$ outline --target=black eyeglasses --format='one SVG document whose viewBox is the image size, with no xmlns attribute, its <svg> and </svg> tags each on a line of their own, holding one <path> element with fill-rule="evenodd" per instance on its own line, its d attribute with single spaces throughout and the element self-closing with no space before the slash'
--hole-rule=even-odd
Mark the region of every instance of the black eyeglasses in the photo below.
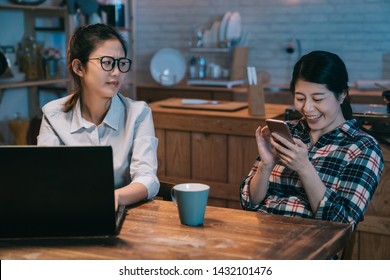
<svg viewBox="0 0 390 280">
<path fill-rule="evenodd" d="M 104 71 L 112 71 L 114 68 L 117 61 L 118 68 L 120 72 L 125 73 L 129 71 L 131 67 L 132 62 L 130 59 L 126 58 L 122 58 L 116 59 L 110 56 L 101 56 L 103 57 L 95 58 L 90 58 L 87 60 L 100 60 L 100 62 L 101 66 Z"/>
</svg>

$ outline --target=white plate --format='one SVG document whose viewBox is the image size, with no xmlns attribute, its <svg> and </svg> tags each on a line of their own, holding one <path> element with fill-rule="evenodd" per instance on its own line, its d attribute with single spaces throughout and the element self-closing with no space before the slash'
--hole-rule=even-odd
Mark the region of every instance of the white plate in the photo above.
<svg viewBox="0 0 390 280">
<path fill-rule="evenodd" d="M 220 21 L 216 21 L 212 24 L 210 32 L 210 42 L 211 46 L 216 47 L 218 46 L 219 40 L 219 34 L 220 26 L 221 22 Z"/>
<path fill-rule="evenodd" d="M 184 78 L 186 71 L 186 62 L 184 57 L 178 50 L 170 48 L 164 48 L 155 53 L 151 60 L 150 67 L 150 71 L 153 78 L 157 83 L 168 86 L 176 84 L 180 82 Z"/>
<path fill-rule="evenodd" d="M 211 31 L 208 29 L 204 31 L 203 36 L 203 43 L 204 47 L 211 47 Z"/>
<path fill-rule="evenodd" d="M 226 12 L 223 17 L 221 21 L 219 35 L 219 42 L 225 42 L 226 40 L 226 29 L 228 21 L 231 15 L 231 12 Z"/>
<path fill-rule="evenodd" d="M 241 36 L 241 17 L 239 13 L 237 12 L 233 12 L 229 18 L 226 29 L 226 40 L 228 40 L 239 39 Z"/>
</svg>

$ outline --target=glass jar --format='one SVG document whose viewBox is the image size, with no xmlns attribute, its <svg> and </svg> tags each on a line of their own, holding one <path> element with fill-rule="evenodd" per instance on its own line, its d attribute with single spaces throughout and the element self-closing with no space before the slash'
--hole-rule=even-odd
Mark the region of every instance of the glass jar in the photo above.
<svg viewBox="0 0 390 280">
<path fill-rule="evenodd" d="M 41 53 L 43 44 L 37 42 L 34 37 L 31 36 L 24 39 L 23 40 L 20 46 L 22 51 L 20 53 L 19 59 L 20 71 L 26 73 L 26 80 L 36 80 L 42 77 L 43 69 Z"/>
</svg>

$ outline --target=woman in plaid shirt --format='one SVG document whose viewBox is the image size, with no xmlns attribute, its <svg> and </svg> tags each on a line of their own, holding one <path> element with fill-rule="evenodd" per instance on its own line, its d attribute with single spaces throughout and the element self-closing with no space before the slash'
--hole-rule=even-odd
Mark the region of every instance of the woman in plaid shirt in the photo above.
<svg viewBox="0 0 390 280">
<path fill-rule="evenodd" d="M 352 111 L 349 99 L 348 76 L 345 65 L 337 55 L 323 51 L 314 51 L 300 58 L 294 68 L 290 88 L 294 96 L 294 106 L 302 115 L 301 120 L 288 122 L 289 127 L 294 138 L 295 145 L 274 133 L 270 133 L 268 127 L 259 127 L 256 131 L 256 139 L 259 155 L 247 178 L 243 181 L 240 188 L 241 204 L 243 209 L 290 216 L 295 216 L 348 223 L 355 225 L 362 219 L 367 206 L 377 187 L 384 166 L 381 149 L 374 138 L 360 130 L 357 121 L 352 118 Z"/>
</svg>

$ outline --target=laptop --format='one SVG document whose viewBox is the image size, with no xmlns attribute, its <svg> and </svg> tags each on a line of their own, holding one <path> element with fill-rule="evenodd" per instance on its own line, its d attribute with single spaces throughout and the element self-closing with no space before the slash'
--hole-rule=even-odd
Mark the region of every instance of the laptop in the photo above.
<svg viewBox="0 0 390 280">
<path fill-rule="evenodd" d="M 48 147 L 26 146 L 0 146 L 0 238 L 90 237 L 105 237 L 116 236 L 120 231 L 126 212 L 124 205 L 115 212 L 114 197 L 114 183 L 112 149 L 108 146 L 92 146 L 86 147 L 66 146 Z"/>
</svg>

